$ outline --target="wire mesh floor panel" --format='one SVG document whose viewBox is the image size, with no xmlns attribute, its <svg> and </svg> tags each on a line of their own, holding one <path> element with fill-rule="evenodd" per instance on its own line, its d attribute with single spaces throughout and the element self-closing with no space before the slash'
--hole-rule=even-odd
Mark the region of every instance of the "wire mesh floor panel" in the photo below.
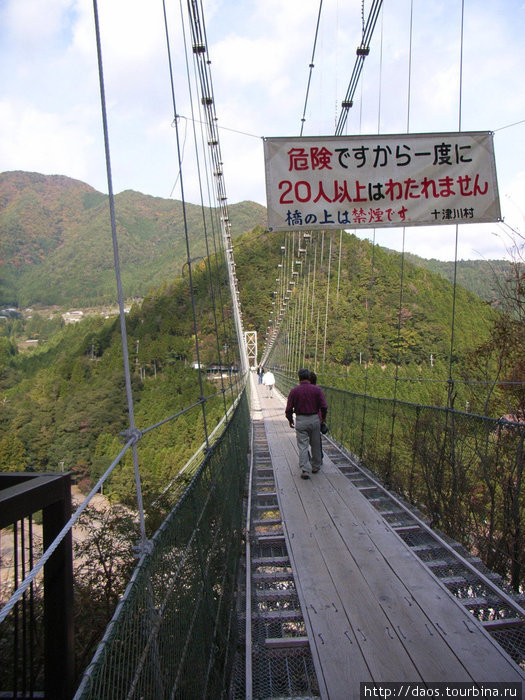
<svg viewBox="0 0 525 700">
<path fill-rule="evenodd" d="M 318 700 L 320 696 L 315 667 L 313 661 L 304 620 L 285 541 L 271 458 L 263 421 L 254 421 L 253 460 L 250 558 L 251 580 L 251 628 L 252 650 L 251 697 L 261 699 L 291 699 Z"/>
<path fill-rule="evenodd" d="M 464 602 L 455 599 L 450 588 L 465 589 L 474 584 L 457 565 L 413 524 L 404 512 L 391 503 L 326 443 L 323 469 L 306 481 L 300 478 L 295 433 L 284 418 L 284 403 L 278 394 L 269 400 L 259 388 L 259 397 L 273 468 L 280 515 L 290 563 L 317 674 L 321 698 L 359 698 L 360 682 L 424 681 L 477 682 L 515 682 L 525 680 L 525 672 L 512 660 L 521 641 L 521 632 L 516 630 L 505 645 L 499 644 L 466 608 Z M 439 557 L 432 560 L 435 571 L 449 575 L 440 581 L 404 539 L 412 539 L 424 553 L 435 548 Z M 281 579 L 282 595 L 286 592 Z"/>
</svg>

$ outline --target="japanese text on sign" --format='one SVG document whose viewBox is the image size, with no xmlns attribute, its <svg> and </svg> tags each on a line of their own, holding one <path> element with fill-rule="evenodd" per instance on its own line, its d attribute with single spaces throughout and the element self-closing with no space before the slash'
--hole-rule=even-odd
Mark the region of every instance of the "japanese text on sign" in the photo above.
<svg viewBox="0 0 525 700">
<path fill-rule="evenodd" d="M 458 133 L 355 137 L 265 138 L 265 157 L 269 230 L 316 229 L 351 227 L 365 228 L 498 221 L 500 214 L 492 136 L 491 132 L 464 132 Z"/>
</svg>

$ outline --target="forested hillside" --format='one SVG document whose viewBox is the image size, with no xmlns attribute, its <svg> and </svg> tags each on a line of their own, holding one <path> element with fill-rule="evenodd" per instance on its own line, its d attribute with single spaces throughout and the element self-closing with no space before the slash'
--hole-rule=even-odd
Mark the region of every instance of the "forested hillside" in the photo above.
<svg viewBox="0 0 525 700">
<path fill-rule="evenodd" d="M 72 471 L 78 483 L 85 488 L 102 474 L 122 448 L 120 434 L 128 425 L 119 322 L 98 317 L 67 326 L 30 354 L 17 354 L 6 335 L 0 337 L 0 396 L 2 406 L 0 417 L 0 471 Z M 135 406 L 135 421 L 138 428 L 143 429 L 194 404 L 197 408 L 156 430 L 154 439 L 144 438 L 139 445 L 146 504 L 150 503 L 205 439 L 199 403 L 201 393 L 197 371 L 189 365 L 196 355 L 191 301 L 186 277 L 175 280 L 147 296 L 142 305 L 133 307 L 126 319 Z M 222 287 L 223 306 L 214 310 L 211 298 L 209 277 L 202 263 L 193 275 L 201 361 L 206 365 L 218 361 L 236 368 L 238 364 L 224 264 L 212 274 L 215 293 Z M 208 430 L 212 430 L 224 412 L 224 400 L 230 400 L 229 381 L 205 377 L 204 396 L 211 397 L 207 404 Z M 125 459 L 124 466 L 109 483 L 105 493 L 124 503 L 133 503 L 134 489 L 131 462 Z M 215 331 L 220 322 L 219 338 Z M 9 322 L 0 328 L 4 333 Z"/>
<path fill-rule="evenodd" d="M 501 299 L 502 288 L 513 271 L 511 262 L 504 260 L 458 260 L 456 269 L 457 283 L 472 293 L 489 302 L 499 306 Z M 407 252 L 406 259 L 413 264 L 422 267 L 442 276 L 450 282 L 454 281 L 454 270 L 455 266 L 453 261 L 442 261 L 434 259 L 424 259 Z"/>
<path fill-rule="evenodd" d="M 339 234 L 334 235 L 330 265 L 330 295 L 329 306 L 330 320 L 327 331 L 328 362 L 349 365 L 356 362 L 367 350 L 376 363 L 386 364 L 396 362 L 421 364 L 428 361 L 432 353 L 435 360 L 449 355 L 452 308 L 452 286 L 439 275 L 405 262 L 402 269 L 401 255 L 392 253 L 350 234 L 343 234 L 340 258 L 339 251 Z M 271 312 L 275 280 L 279 273 L 280 245 L 284 243 L 284 234 L 268 233 L 258 229 L 239 237 L 235 246 L 237 273 L 242 290 L 243 312 L 247 329 L 253 328 L 264 332 Z M 456 349 L 460 354 L 475 346 L 478 340 L 487 336 L 493 313 L 486 303 L 460 287 L 456 295 Z M 327 234 L 323 261 L 318 248 L 315 284 L 314 317 L 320 309 L 325 314 L 328 266 L 328 238 Z M 313 251 L 308 261 L 313 270 Z"/>
<path fill-rule="evenodd" d="M 97 478 L 119 450 L 119 432 L 125 428 L 127 419 L 118 321 L 92 318 L 57 332 L 30 354 L 18 354 L 9 336 L 9 322 L 3 325 L 0 379 L 2 403 L 0 453 L 0 468 L 59 469 L 73 470 L 81 480 Z M 451 289 L 449 283 L 432 273 L 407 264 L 405 268 L 404 295 L 399 326 L 399 288 L 400 260 L 377 248 L 372 274 L 372 245 L 348 234 L 343 237 L 339 291 L 332 279 L 325 373 L 335 374 L 338 383 L 355 381 L 362 369 L 359 356 L 369 352 L 370 365 L 384 376 L 398 363 L 413 373 L 430 371 L 430 352 L 435 358 L 434 372 L 446 362 L 450 340 Z M 130 357 L 137 402 L 136 421 L 141 428 L 199 399 L 197 373 L 189 365 L 197 358 L 187 276 L 169 280 L 132 309 L 127 319 Z M 271 309 L 282 234 L 269 234 L 259 227 L 237 240 L 235 250 L 245 328 L 258 330 L 261 346 Z M 225 307 L 214 313 L 206 262 L 199 263 L 194 274 L 201 363 L 238 363 L 224 268 L 221 262 L 214 275 L 215 297 L 225 300 Z M 167 479 L 202 438 L 199 419 L 180 419 L 176 427 L 166 427 L 148 457 L 147 489 Z M 456 299 L 456 347 L 460 364 L 488 334 L 494 310 L 462 289 Z M 325 310 L 327 253 L 321 263 L 319 259 L 314 313 Z M 415 400 L 441 401 L 438 396 L 424 397 L 408 386 L 405 391 Z M 123 501 L 128 495 L 123 481 L 111 487 Z M 338 252 L 334 245 L 331 264 L 332 271 L 337 270 Z M 386 394 L 385 385 L 375 387 L 378 394 Z M 216 389 L 209 381 L 207 391 L 212 394 Z"/>
<path fill-rule="evenodd" d="M 500 350 L 493 341 L 494 328 L 499 315 L 489 304 L 458 285 L 455 295 L 453 286 L 440 275 L 411 264 L 399 254 L 360 240 L 352 234 L 343 234 L 340 257 L 338 233 L 333 235 L 331 260 L 328 255 L 329 235 L 325 235 L 324 254 L 321 259 L 321 238 L 317 239 L 317 253 L 311 248 L 308 254 L 309 278 L 307 286 L 311 291 L 305 333 L 307 349 L 304 363 L 320 372 L 326 384 L 383 397 L 393 397 L 421 404 L 446 406 L 450 365 L 450 350 L 453 333 L 452 371 L 456 379 L 455 398 L 457 408 L 496 416 L 509 411 L 514 404 L 505 391 L 493 391 L 492 382 L 503 369 Z M 284 234 L 269 234 L 259 229 L 236 240 L 235 251 L 245 326 L 265 337 L 275 299 L 276 279 L 280 274 L 281 247 L 285 242 Z M 277 350 L 272 356 L 272 363 L 281 363 L 285 349 Z M 287 342 L 287 331 L 280 335 L 281 345 Z"/>
<path fill-rule="evenodd" d="M 82 182 L 65 177 L 15 171 L 0 173 L 0 307 L 11 306 L 22 308 L 33 305 L 92 306 L 115 301 L 117 297 L 114 268 L 108 197 Z M 143 297 L 149 290 L 180 275 L 186 256 L 182 202 L 148 196 L 132 191 L 125 191 L 115 196 L 115 206 L 123 287 L 128 298 Z M 192 204 L 186 204 L 186 215 L 193 257 L 206 255 L 205 228 L 211 241 L 220 234 L 208 210 Z M 265 208 L 251 201 L 229 206 L 233 237 L 265 222 Z"/>
<path fill-rule="evenodd" d="M 511 410 L 505 393 L 494 389 L 487 400 L 486 379 L 516 375 L 511 361 L 498 354 L 505 335 L 494 336 L 498 312 L 459 286 L 456 293 L 444 278 L 351 234 L 343 233 L 340 252 L 338 232 L 328 255 L 330 233 L 312 238 L 309 261 L 316 259 L 305 337 L 310 341 L 304 360 L 330 385 L 425 404 L 446 406 L 452 332 L 454 378 L 480 380 L 475 393 L 457 385 L 456 407 L 498 416 Z M 127 425 L 119 326 L 117 321 L 91 317 L 71 327 L 36 317 L 27 324 L 38 325 L 33 352 L 19 354 L 16 343 L 23 320 L 3 319 L 0 328 L 0 428 L 0 469 L 72 470 L 80 482 L 91 483 L 119 452 L 119 434 Z M 174 251 L 184 243 L 172 233 L 179 227 L 180 203 L 127 192 L 117 196 L 117 212 L 126 295 L 160 280 L 127 315 L 130 361 L 137 404 L 136 421 L 140 429 L 200 399 L 198 378 L 190 363 L 196 360 L 195 329 L 200 342 L 200 362 L 237 365 L 238 359 L 223 257 L 194 261 L 193 285 L 196 296 L 197 329 L 193 324 L 188 274 L 182 276 L 184 255 L 177 261 Z M 105 299 L 114 284 L 106 197 L 84 184 L 63 178 L 13 172 L 0 177 L 3 275 L 4 291 L 17 288 L 18 300 Z M 234 251 L 245 330 L 256 329 L 262 349 L 273 305 L 284 234 L 269 233 L 257 224 L 253 230 L 235 239 Z M 185 416 L 161 430 L 150 453 L 147 440 L 141 446 L 146 458 L 145 489 L 153 495 L 204 438 L 200 420 Z M 245 202 L 231 214 L 237 230 L 255 225 L 264 208 Z M 120 501 L 131 497 L 131 482 L 125 472 L 108 487 Z M 196 238 L 201 230 L 198 207 L 191 210 Z M 206 380 L 206 395 L 214 395 L 218 385 Z M 214 399 L 219 417 L 221 397 Z"/>
</svg>

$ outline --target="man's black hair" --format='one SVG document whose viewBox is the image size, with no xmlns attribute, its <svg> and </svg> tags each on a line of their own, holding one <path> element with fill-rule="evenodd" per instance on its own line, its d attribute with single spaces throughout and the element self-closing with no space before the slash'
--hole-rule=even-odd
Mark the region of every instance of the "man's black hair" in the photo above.
<svg viewBox="0 0 525 700">
<path fill-rule="evenodd" d="M 298 371 L 298 374 L 299 380 L 309 380 L 310 374 L 309 370 L 304 368 L 303 368 Z"/>
</svg>

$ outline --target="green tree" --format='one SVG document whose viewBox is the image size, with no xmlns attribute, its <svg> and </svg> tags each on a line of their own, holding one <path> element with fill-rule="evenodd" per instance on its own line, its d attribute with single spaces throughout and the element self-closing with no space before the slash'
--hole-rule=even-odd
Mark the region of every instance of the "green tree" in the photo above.
<svg viewBox="0 0 525 700">
<path fill-rule="evenodd" d="M 29 462 L 28 457 L 23 443 L 15 434 L 9 433 L 0 440 L 0 471 L 9 472 L 21 472 L 26 470 Z"/>
</svg>

